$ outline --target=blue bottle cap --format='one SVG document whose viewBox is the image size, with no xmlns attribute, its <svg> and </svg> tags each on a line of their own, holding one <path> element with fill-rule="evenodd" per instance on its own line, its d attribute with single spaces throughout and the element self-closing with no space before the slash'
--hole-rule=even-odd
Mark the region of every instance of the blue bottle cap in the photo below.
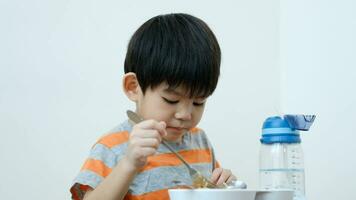
<svg viewBox="0 0 356 200">
<path fill-rule="evenodd" d="M 263 124 L 262 131 L 262 138 L 260 139 L 261 143 L 265 144 L 282 143 L 300 143 L 301 141 L 299 133 L 299 131 L 291 127 L 287 120 L 286 119 L 279 116 L 275 116 L 267 118 Z"/>
</svg>

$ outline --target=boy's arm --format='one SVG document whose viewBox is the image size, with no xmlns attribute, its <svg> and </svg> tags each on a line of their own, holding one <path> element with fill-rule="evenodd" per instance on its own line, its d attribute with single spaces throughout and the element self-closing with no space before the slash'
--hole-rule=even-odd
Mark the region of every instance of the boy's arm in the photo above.
<svg viewBox="0 0 356 200">
<path fill-rule="evenodd" d="M 124 157 L 120 160 L 107 177 L 93 190 L 86 193 L 83 200 L 122 200 L 125 196 L 127 192 L 130 185 L 139 169 L 145 165 L 147 161 L 147 157 L 155 154 L 158 147 L 162 139 L 161 136 L 166 134 L 166 124 L 163 122 L 159 122 L 152 120 L 146 120 L 134 126 L 129 138 L 128 147 Z"/>
<path fill-rule="evenodd" d="M 128 190 L 130 184 L 134 178 L 137 172 L 134 167 L 130 166 L 129 162 L 123 158 L 113 169 L 111 173 L 99 184 L 95 190 L 88 190 L 84 196 L 84 200 L 121 200 L 124 198 Z"/>
</svg>

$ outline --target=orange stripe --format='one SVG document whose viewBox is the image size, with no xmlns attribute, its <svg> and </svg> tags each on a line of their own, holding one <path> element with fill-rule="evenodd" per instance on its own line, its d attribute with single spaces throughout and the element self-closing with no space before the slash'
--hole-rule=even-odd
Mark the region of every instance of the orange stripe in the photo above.
<svg viewBox="0 0 356 200">
<path fill-rule="evenodd" d="M 111 173 L 112 169 L 106 166 L 101 160 L 87 159 L 83 166 L 81 170 L 88 170 L 92 171 L 97 174 L 103 177 L 105 177 Z"/>
<path fill-rule="evenodd" d="M 177 166 L 182 164 L 182 162 L 172 153 L 164 153 L 166 154 L 161 154 L 148 157 L 147 161 L 148 161 L 146 165 L 140 170 L 143 171 L 150 170 L 150 169 L 163 166 Z M 207 163 L 212 162 L 211 158 L 211 154 L 209 149 L 205 149 L 201 150 L 191 150 L 179 151 L 179 153 L 187 162 L 192 164 L 195 163 Z"/>
<path fill-rule="evenodd" d="M 117 145 L 127 142 L 129 138 L 129 134 L 128 131 L 123 131 L 121 132 L 111 133 L 111 134 L 103 136 L 101 139 L 99 139 L 98 143 L 102 144 L 110 148 L 111 148 Z"/>
<path fill-rule="evenodd" d="M 147 193 L 141 195 L 137 195 L 127 194 L 124 199 L 125 200 L 167 200 L 171 199 L 169 197 L 168 190 L 166 189 L 162 189 L 164 190 L 158 190 L 153 192 Z"/>
</svg>

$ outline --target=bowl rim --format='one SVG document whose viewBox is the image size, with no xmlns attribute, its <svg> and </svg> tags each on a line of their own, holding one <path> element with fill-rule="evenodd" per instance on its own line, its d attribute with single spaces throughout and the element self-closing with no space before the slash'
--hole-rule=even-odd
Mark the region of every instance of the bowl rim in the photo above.
<svg viewBox="0 0 356 200">
<path fill-rule="evenodd" d="M 265 193 L 272 192 L 294 192 L 294 190 L 290 189 L 268 189 L 270 190 L 262 189 L 239 189 L 235 188 L 227 189 L 216 189 L 202 188 L 196 189 L 178 188 L 171 188 L 173 189 L 168 189 L 168 191 L 177 192 L 188 192 L 186 191 L 195 192 L 232 192 L 238 191 L 241 192 L 267 192 Z"/>
</svg>

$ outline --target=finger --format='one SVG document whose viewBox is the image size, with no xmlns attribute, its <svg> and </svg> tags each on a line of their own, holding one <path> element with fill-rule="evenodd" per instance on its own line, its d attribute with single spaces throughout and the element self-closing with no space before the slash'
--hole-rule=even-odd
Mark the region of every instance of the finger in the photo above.
<svg viewBox="0 0 356 200">
<path fill-rule="evenodd" d="M 219 178 L 216 184 L 219 185 L 220 185 L 226 182 L 228 179 L 232 174 L 230 170 L 228 170 L 224 169 Z"/>
<path fill-rule="evenodd" d="M 135 125 L 136 126 L 142 129 L 159 129 L 163 128 L 160 126 L 162 126 L 158 121 L 151 119 L 147 120 L 145 120 Z"/>
<path fill-rule="evenodd" d="M 160 122 L 162 129 L 160 130 L 161 136 L 166 136 L 167 134 L 166 127 L 166 123 L 163 121 Z"/>
<path fill-rule="evenodd" d="M 211 181 L 216 184 L 219 179 L 221 174 L 223 171 L 223 169 L 221 168 L 216 168 L 213 172 L 211 177 Z"/>
<path fill-rule="evenodd" d="M 161 134 L 156 130 L 142 130 L 135 132 L 135 133 L 133 137 L 138 138 L 155 138 L 159 140 L 160 142 L 161 140 Z"/>
<path fill-rule="evenodd" d="M 156 149 L 154 148 L 148 147 L 145 147 L 141 148 L 141 155 L 145 157 L 147 157 L 155 154 L 156 153 Z"/>
<path fill-rule="evenodd" d="M 160 144 L 160 140 L 157 138 L 141 138 L 139 144 L 140 142 L 139 146 L 144 147 L 151 147 L 157 149 Z"/>
<path fill-rule="evenodd" d="M 226 182 L 226 183 L 230 183 L 237 180 L 236 176 L 235 176 L 232 174 L 228 179 Z"/>
<path fill-rule="evenodd" d="M 142 129 L 154 129 L 158 131 L 162 136 L 166 134 L 166 129 L 165 131 L 166 125 L 166 123 L 162 121 L 160 122 L 155 121 L 157 120 L 146 120 L 138 124 L 136 124 L 136 126 Z"/>
</svg>

